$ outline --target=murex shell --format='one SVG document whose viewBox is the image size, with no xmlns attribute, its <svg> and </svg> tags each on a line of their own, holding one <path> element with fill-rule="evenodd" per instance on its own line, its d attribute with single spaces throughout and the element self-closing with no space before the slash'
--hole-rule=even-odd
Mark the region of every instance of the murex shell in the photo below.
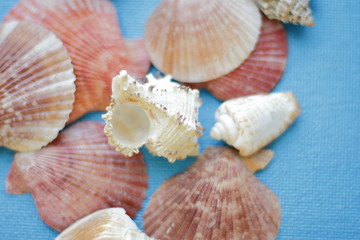
<svg viewBox="0 0 360 240">
<path fill-rule="evenodd" d="M 266 15 L 271 19 L 276 19 L 287 23 L 289 22 L 291 23 L 312 26 L 314 25 L 314 23 L 311 10 L 309 6 L 309 0 L 253 0 L 265 15 Z"/>
<path fill-rule="evenodd" d="M 150 66 L 150 61 L 145 48 L 144 40 L 124 40 L 122 37 L 115 8 L 111 2 L 107 0 L 55 0 L 51 1 L 37 0 L 21 0 L 10 12 L 4 21 L 15 20 L 26 20 L 38 23 L 54 33 L 63 41 L 72 59 L 76 77 L 76 91 L 75 96 L 74 109 L 71 113 L 69 122 L 74 121 L 86 113 L 92 111 L 104 110 L 110 104 L 111 88 L 111 79 L 122 69 L 127 69 L 132 74 L 138 77 L 145 76 Z"/>
<path fill-rule="evenodd" d="M 75 87 L 75 77 L 71 60 L 62 42 L 52 33 L 41 26 L 30 22 L 13 22 L 15 21 L 0 25 L 0 144 L 16 151 L 30 151 L 39 149 L 55 139 L 59 131 L 64 128 L 65 124 L 68 120 L 73 107 Z"/>
<path fill-rule="evenodd" d="M 55 240 L 102 240 L 106 239 L 117 240 L 155 240 L 149 237 L 145 234 L 140 231 L 136 225 L 126 213 L 124 209 L 120 208 L 108 208 L 93 213 L 77 221 L 69 227 L 62 232 Z"/>
<path fill-rule="evenodd" d="M 206 82 L 194 84 L 186 84 L 193 88 L 205 88 L 213 94 L 217 98 L 221 100 L 227 100 L 238 97 L 270 92 L 280 80 L 286 65 L 288 54 L 288 45 L 286 33 L 282 23 L 275 20 L 271 20 L 264 16 L 259 39 L 254 50 L 246 60 L 237 68 L 228 74 L 214 80 Z"/>
<path fill-rule="evenodd" d="M 144 231 L 151 236 L 165 240 L 172 240 L 176 239 L 189 240 L 222 239 L 259 239 L 266 240 L 275 239 L 280 225 L 281 213 L 279 200 L 276 195 L 258 180 L 251 171 L 247 168 L 236 150 L 228 147 L 208 147 L 200 157 L 184 172 L 174 176 L 162 184 L 152 197 L 144 215 Z"/>
<path fill-rule="evenodd" d="M 166 74 L 170 74 L 174 79 L 184 82 L 203 82 L 215 79 L 230 72 L 240 65 L 249 55 L 254 48 L 259 36 L 261 24 L 261 16 L 259 11 L 255 4 L 250 0 L 209 0 L 205 1 L 201 0 L 162 0 L 160 4 L 147 21 L 145 31 L 145 42 L 152 63 L 159 69 Z"/>
<path fill-rule="evenodd" d="M 202 128 L 198 120 L 198 109 L 201 104 L 199 97 L 199 91 L 188 88 L 171 81 L 171 77 L 167 77 L 160 79 L 155 79 L 151 74 L 145 79 L 135 80 L 124 70 L 119 73 L 121 74 L 113 78 L 112 92 L 112 103 L 107 109 L 108 112 L 102 117 L 106 120 L 105 133 L 109 139 L 109 143 L 117 148 L 116 149 L 126 155 L 131 155 L 138 152 L 140 147 L 145 144 L 154 155 L 166 157 L 171 163 L 177 159 L 182 159 L 189 155 L 198 155 L 198 149 L 197 138 L 202 135 Z"/>
<path fill-rule="evenodd" d="M 295 120 L 300 113 L 300 108 L 294 95 L 292 92 L 286 92 L 284 93 L 276 93 L 256 95 L 229 100 L 220 105 L 215 114 L 216 122 L 214 126 L 211 130 L 211 137 L 219 140 L 223 140 L 230 145 L 240 150 L 240 156 L 248 156 L 254 153 L 275 139 L 286 130 L 289 125 Z"/>
<path fill-rule="evenodd" d="M 140 153 L 129 158 L 119 153 L 107 143 L 107 138 L 103 131 L 104 125 L 97 122 L 79 122 L 60 133 L 57 139 L 46 147 L 38 151 L 25 153 L 16 153 L 7 181 L 6 191 L 10 193 L 19 194 L 28 192 L 32 194 L 41 217 L 47 224 L 59 231 L 63 230 L 77 220 L 97 210 L 112 207 L 124 207 L 131 217 L 135 217 L 137 212 L 141 207 L 147 187 L 147 179 L 146 166 Z"/>
</svg>

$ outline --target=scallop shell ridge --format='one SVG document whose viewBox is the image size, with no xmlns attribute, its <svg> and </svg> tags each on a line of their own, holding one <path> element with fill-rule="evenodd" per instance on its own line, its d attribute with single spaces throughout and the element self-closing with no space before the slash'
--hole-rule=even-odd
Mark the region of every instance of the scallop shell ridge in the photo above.
<svg viewBox="0 0 360 240">
<path fill-rule="evenodd" d="M 16 151 L 31 151 L 39 149 L 55 139 L 59 131 L 63 129 L 73 108 L 75 85 L 75 77 L 71 60 L 62 42 L 55 35 L 39 25 L 33 23 L 21 21 L 22 22 L 14 21 L 0 25 L 0 78 L 0 144 Z"/>
</svg>

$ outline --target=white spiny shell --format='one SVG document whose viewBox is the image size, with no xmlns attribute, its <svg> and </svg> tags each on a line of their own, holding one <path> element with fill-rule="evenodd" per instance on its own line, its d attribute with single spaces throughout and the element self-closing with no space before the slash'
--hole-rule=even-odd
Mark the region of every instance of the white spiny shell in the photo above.
<svg viewBox="0 0 360 240">
<path fill-rule="evenodd" d="M 285 22 L 310 26 L 314 25 L 311 9 L 309 7 L 309 0 L 254 0 L 257 5 L 263 12 L 266 15 L 271 19 L 276 19 Z"/>
<path fill-rule="evenodd" d="M 55 240 L 100 240 L 108 239 L 115 240 L 149 240 L 154 239 L 149 237 L 145 234 L 140 231 L 136 225 L 126 213 L 123 208 L 108 208 L 93 213 L 79 220 L 63 231 Z"/>
<path fill-rule="evenodd" d="M 73 108 L 75 86 L 74 82 L 75 78 L 74 72 L 70 57 L 61 40 L 57 38 L 54 34 L 43 27 L 34 23 L 13 21 L 0 25 L 0 144 L 14 150 L 23 152 L 37 150 L 46 145 L 57 137 L 59 131 L 63 129 Z"/>
<path fill-rule="evenodd" d="M 241 156 L 248 156 L 254 153 L 272 141 L 285 131 L 288 126 L 293 122 L 300 113 L 300 108 L 294 95 L 291 91 L 284 93 L 277 93 L 256 95 L 229 100 L 223 103 L 216 112 L 215 116 L 217 122 L 211 130 L 211 137 L 219 140 L 223 140 L 239 150 Z"/>
<path fill-rule="evenodd" d="M 160 79 L 155 79 L 152 75 L 148 75 L 146 80 L 135 80 L 125 71 L 121 71 L 120 75 L 113 78 L 112 91 L 112 103 L 107 109 L 108 113 L 102 117 L 106 120 L 105 133 L 109 139 L 109 143 L 122 153 L 130 156 L 134 153 L 138 152 L 140 147 L 145 144 L 150 151 L 155 155 L 162 156 L 172 162 L 178 159 L 182 159 L 189 155 L 198 155 L 198 149 L 197 138 L 202 135 L 202 128 L 198 120 L 198 109 L 201 104 L 199 97 L 199 91 L 188 88 L 171 81 L 171 77 L 167 77 Z"/>
<path fill-rule="evenodd" d="M 159 69 L 166 74 L 170 74 L 174 79 L 184 82 L 203 82 L 218 78 L 230 72 L 239 66 L 249 55 L 254 48 L 259 36 L 261 24 L 261 17 L 260 12 L 254 3 L 250 0 L 162 0 L 157 8 L 148 19 L 145 30 L 145 42 L 152 63 Z"/>
</svg>

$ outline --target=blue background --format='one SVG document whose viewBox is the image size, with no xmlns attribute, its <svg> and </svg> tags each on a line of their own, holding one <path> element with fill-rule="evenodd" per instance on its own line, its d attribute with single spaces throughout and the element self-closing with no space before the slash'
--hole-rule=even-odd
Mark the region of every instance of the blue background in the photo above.
<svg viewBox="0 0 360 240">
<path fill-rule="evenodd" d="M 282 220 L 278 239 L 360 239 L 360 148 L 359 125 L 360 109 L 359 101 L 360 83 L 360 5 L 359 0 L 338 1 L 312 0 L 311 4 L 316 26 L 312 28 L 290 25 L 286 25 L 289 43 L 289 56 L 286 71 L 280 83 L 273 91 L 294 91 L 302 108 L 302 114 L 292 126 L 279 138 L 268 147 L 275 151 L 275 156 L 269 167 L 255 175 L 279 196 L 282 207 Z M 0 239 L 53 239 L 58 233 L 45 225 L 39 217 L 31 195 L 10 195 L 5 192 L 5 180 L 13 158 L 13 152 L 4 148 L 0 148 Z M 142 36 L 146 19 L 158 4 L 160 0 L 123 0 L 114 2 L 118 11 L 123 35 L 128 38 L 136 38 Z M 150 197 L 162 182 L 174 174 L 182 171 L 193 162 L 194 158 L 172 164 L 161 158 L 151 156 L 146 150 L 142 148 L 150 176 L 146 200 L 136 219 L 136 223 L 142 228 L 142 215 Z M 209 131 L 214 123 L 214 112 L 220 103 L 206 91 L 202 91 L 203 106 L 200 111 L 200 120 L 205 128 L 204 136 L 200 140 L 201 150 L 210 145 L 217 145 L 222 143 L 210 138 Z M 0 20 L 16 4 L 16 0 L 0 0 Z M 91 113 L 82 118 L 100 121 L 100 113 Z"/>
</svg>

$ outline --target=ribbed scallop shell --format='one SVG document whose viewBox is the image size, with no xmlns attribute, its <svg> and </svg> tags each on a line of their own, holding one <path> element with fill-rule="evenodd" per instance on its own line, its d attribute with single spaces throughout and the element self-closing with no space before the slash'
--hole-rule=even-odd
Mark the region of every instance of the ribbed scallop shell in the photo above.
<svg viewBox="0 0 360 240">
<path fill-rule="evenodd" d="M 114 77 L 112 88 L 113 92 L 111 105 L 107 109 L 107 113 L 102 117 L 106 120 L 105 133 L 109 139 L 109 143 L 124 154 L 130 156 L 134 153 L 137 153 L 142 145 L 146 144 L 147 147 L 154 155 L 166 157 L 171 163 L 177 159 L 182 159 L 189 155 L 198 155 L 198 147 L 197 138 L 202 135 L 202 128 L 198 120 L 198 109 L 201 104 L 199 97 L 199 91 L 188 88 L 171 81 L 171 77 L 167 77 L 160 79 L 155 79 L 152 75 L 148 75 L 146 79 L 135 80 L 124 70 L 118 76 Z"/>
<path fill-rule="evenodd" d="M 140 231 L 136 225 L 126 213 L 124 209 L 120 208 L 108 208 L 93 213 L 79 220 L 63 231 L 55 240 L 102 240 L 106 239 L 117 240 L 149 240 L 154 239 L 149 237 L 145 234 Z"/>
<path fill-rule="evenodd" d="M 49 225 L 57 230 L 61 231 L 77 220 L 97 210 L 112 207 L 124 207 L 131 217 L 135 217 L 136 213 L 141 207 L 147 187 L 147 180 L 146 167 L 141 154 L 127 157 L 119 153 L 107 143 L 107 138 L 103 132 L 104 125 L 97 122 L 80 122 L 61 132 L 56 140 L 41 150 L 34 152 L 16 154 L 7 181 L 7 192 L 16 194 L 28 192 L 32 194 L 41 217 Z"/>
<path fill-rule="evenodd" d="M 59 131 L 64 128 L 65 124 L 69 118 L 74 100 L 75 84 L 74 85 L 75 77 L 71 60 L 63 44 L 55 35 L 39 25 L 28 22 L 13 22 L 15 21 L 0 25 L 0 144 L 17 151 L 30 151 L 39 149 L 55 139 Z"/>
<path fill-rule="evenodd" d="M 283 26 L 280 22 L 263 17 L 263 22 L 259 39 L 254 50 L 250 55 L 240 66 L 230 73 L 217 79 L 203 83 L 193 84 L 189 84 L 190 87 L 195 88 L 205 88 L 211 92 L 216 97 L 221 100 L 225 100 L 255 94 L 270 92 L 279 81 L 285 69 L 288 55 L 288 44 L 285 30 Z"/>
<path fill-rule="evenodd" d="M 133 42 L 123 40 L 117 20 L 116 10 L 111 2 L 107 0 L 58 0 L 54 1 L 34 0 L 22 0 L 10 13 L 5 20 L 24 19 L 41 24 L 56 34 L 64 43 L 72 59 L 77 80 L 76 83 L 77 90 L 75 94 L 75 98 L 74 109 L 70 116 L 70 123 L 90 111 L 103 110 L 109 105 L 111 93 L 111 80 L 121 69 L 127 69 L 132 74 L 138 76 L 145 76 L 149 68 L 150 64 L 143 40 L 137 40 Z"/>
<path fill-rule="evenodd" d="M 257 179 L 241 160 L 237 150 L 225 147 L 208 147 L 200 157 L 186 171 L 171 178 L 162 184 L 152 197 L 144 215 L 144 231 L 151 236 L 165 240 L 183 239 L 181 240 L 230 239 L 240 240 L 245 239 L 275 239 L 280 225 L 280 204 L 277 196 Z"/>
<path fill-rule="evenodd" d="M 261 20 L 261 16 L 255 4 L 250 0 L 209 0 L 205 1 L 201 0 L 162 0 L 159 6 L 152 14 L 146 23 L 145 36 L 146 46 L 153 64 L 164 73 L 169 74 L 175 79 L 184 82 L 202 82 L 212 80 L 224 75 L 230 72 L 240 65 L 249 55 L 254 48 L 260 32 Z"/>
<path fill-rule="evenodd" d="M 249 96 L 226 101 L 218 108 L 215 115 L 216 119 L 216 123 L 211 130 L 211 137 L 219 140 L 223 140 L 230 145 L 240 150 L 240 156 L 248 156 L 254 153 L 275 139 L 286 130 L 289 125 L 295 120 L 300 113 L 300 108 L 294 95 L 292 92 L 286 92 L 284 93 L 275 93 Z"/>
<path fill-rule="evenodd" d="M 271 19 L 276 19 L 287 23 L 289 22 L 291 23 L 312 26 L 314 25 L 314 23 L 311 10 L 309 6 L 309 0 L 253 0 L 265 15 L 266 15 Z"/>
</svg>

